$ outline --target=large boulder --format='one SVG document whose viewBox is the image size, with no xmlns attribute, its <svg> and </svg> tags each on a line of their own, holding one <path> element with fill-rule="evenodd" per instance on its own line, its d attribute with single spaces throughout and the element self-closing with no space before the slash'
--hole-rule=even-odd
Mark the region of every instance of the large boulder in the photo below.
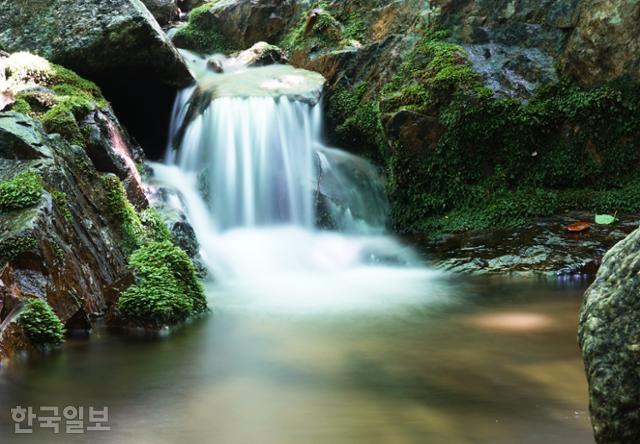
<svg viewBox="0 0 640 444">
<path fill-rule="evenodd" d="M 567 46 L 564 61 L 567 72 L 582 84 L 587 85 L 599 84 L 613 78 L 626 75 L 640 81 L 640 40 L 637 35 L 640 30 L 640 3 L 635 0 L 583 0 L 581 3 L 580 18 Z"/>
<path fill-rule="evenodd" d="M 640 443 L 640 278 L 640 230 L 636 230 L 607 253 L 596 279 L 586 293 L 580 314 L 579 339 L 589 385 L 591 418 L 597 443 L 616 444 Z"/>
<path fill-rule="evenodd" d="M 81 2 L 70 0 L 0 0 L 0 47 L 7 51 L 30 51 L 74 70 L 90 78 L 112 76 L 124 78 L 136 72 L 172 85 L 186 86 L 192 79 L 183 60 L 162 31 L 154 18 L 139 0 L 86 0 Z"/>
</svg>

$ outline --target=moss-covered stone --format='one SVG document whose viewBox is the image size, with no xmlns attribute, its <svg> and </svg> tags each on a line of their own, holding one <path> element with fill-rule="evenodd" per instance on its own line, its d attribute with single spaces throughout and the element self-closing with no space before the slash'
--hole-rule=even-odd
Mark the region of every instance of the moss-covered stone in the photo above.
<svg viewBox="0 0 640 444">
<path fill-rule="evenodd" d="M 207 308 L 202 284 L 191 261 L 184 251 L 177 247 L 171 241 L 149 242 L 132 254 L 129 261 L 130 266 L 134 271 L 136 278 L 136 283 L 124 292 L 119 299 L 118 308 L 127 319 L 144 325 L 149 324 L 161 325 L 178 323 L 193 315 L 205 312 Z"/>
<path fill-rule="evenodd" d="M 25 306 L 20 314 L 18 322 L 27 338 L 37 345 L 56 345 L 61 344 L 64 340 L 65 329 L 62 323 L 53 310 L 45 301 L 33 298 L 28 300 Z"/>
<path fill-rule="evenodd" d="M 9 180 L 0 183 L 0 211 L 8 211 L 22 209 L 35 205 L 40 201 L 43 191 L 42 179 L 38 173 L 34 171 L 26 171 Z"/>
<path fill-rule="evenodd" d="M 428 130 L 426 137 L 408 142 L 396 138 L 387 158 L 390 192 L 396 225 L 399 230 L 424 232 L 468 230 L 520 225 L 535 217 L 548 215 L 570 209 L 629 212 L 636 209 L 634 185 L 639 179 L 636 166 L 640 160 L 640 118 L 637 111 L 640 106 L 640 86 L 632 82 L 617 80 L 595 89 L 583 89 L 568 81 L 540 88 L 527 102 L 494 96 L 471 67 L 462 48 L 446 41 L 441 33 L 428 32 L 407 57 L 398 74 L 382 91 L 380 105 L 382 120 L 393 126 L 393 117 L 407 112 L 424 119 L 420 124 Z M 387 132 L 396 130 L 387 126 Z"/>
<path fill-rule="evenodd" d="M 233 50 L 238 49 L 234 43 L 230 41 L 217 31 L 214 23 L 209 20 L 208 13 L 211 8 L 218 0 L 214 0 L 192 10 L 189 14 L 188 19 L 188 23 L 177 31 L 173 38 L 174 44 L 179 47 L 193 50 L 204 53 L 220 52 L 225 53 Z"/>
<path fill-rule="evenodd" d="M 73 218 L 70 209 L 69 205 L 68 196 L 66 193 L 59 191 L 52 191 L 51 194 L 54 204 L 56 208 L 67 222 L 71 222 Z"/>
<path fill-rule="evenodd" d="M 99 88 L 92 82 L 82 78 L 72 71 L 60 66 L 49 62 L 41 57 L 25 52 L 20 52 L 11 55 L 5 62 L 5 71 L 9 88 L 16 96 L 16 101 L 13 105 L 13 110 L 29 115 L 39 120 L 47 132 L 60 134 L 69 141 L 76 144 L 83 145 L 84 139 L 81 127 L 84 119 L 91 110 L 108 107 L 108 103 L 104 98 Z"/>
</svg>

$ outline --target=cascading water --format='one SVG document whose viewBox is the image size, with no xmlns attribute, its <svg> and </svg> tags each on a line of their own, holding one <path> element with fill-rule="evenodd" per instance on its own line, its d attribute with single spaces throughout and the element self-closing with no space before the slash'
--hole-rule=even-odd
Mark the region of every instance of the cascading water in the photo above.
<svg viewBox="0 0 640 444">
<path fill-rule="evenodd" d="M 253 304 L 326 308 L 348 299 L 351 306 L 369 305 L 387 298 L 415 298 L 424 294 L 415 280 L 423 280 L 429 272 L 419 267 L 412 251 L 384 234 L 388 211 L 383 180 L 369 162 L 345 152 L 325 146 L 322 142 L 322 114 L 319 100 L 324 80 L 317 74 L 282 65 L 248 69 L 231 59 L 223 61 L 225 74 L 206 73 L 199 58 L 187 53 L 199 78 L 198 86 L 181 91 L 177 99 L 170 131 L 170 144 L 165 165 L 154 166 L 157 180 L 180 191 L 182 206 L 197 234 L 205 261 L 225 295 L 249 298 Z"/>
</svg>

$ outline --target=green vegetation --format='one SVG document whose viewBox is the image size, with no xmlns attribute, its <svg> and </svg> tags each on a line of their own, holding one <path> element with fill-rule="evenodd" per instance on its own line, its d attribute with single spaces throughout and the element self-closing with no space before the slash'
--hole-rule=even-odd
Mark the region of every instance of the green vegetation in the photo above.
<svg viewBox="0 0 640 444">
<path fill-rule="evenodd" d="M 25 334 L 33 343 L 38 344 L 58 345 L 64 342 L 65 329 L 62 323 L 48 303 L 40 299 L 28 299 L 25 306 L 20 314 L 18 321 Z"/>
<path fill-rule="evenodd" d="M 191 261 L 185 252 L 169 241 L 148 243 L 132 254 L 129 261 L 130 267 L 135 271 L 136 283 L 123 293 L 120 298 L 118 304 L 119 309 L 127 319 L 145 324 L 149 323 L 157 325 L 174 324 L 182 321 L 193 315 L 202 313 L 207 310 L 206 301 L 202 284 Z"/>
<path fill-rule="evenodd" d="M 20 255 L 34 250 L 37 245 L 37 241 L 32 235 L 22 235 L 7 239 L 1 242 L 0 243 L 0 259 L 7 261 L 15 258 Z"/>
<path fill-rule="evenodd" d="M 21 209 L 35 205 L 40 201 L 43 191 L 42 179 L 38 173 L 30 170 L 22 173 L 7 181 L 0 182 L 0 211 L 7 211 Z"/>
<path fill-rule="evenodd" d="M 191 49 L 203 53 L 220 52 L 225 53 L 237 49 L 233 43 L 216 30 L 217 25 L 209 13 L 209 11 L 218 0 L 214 0 L 194 9 L 189 13 L 187 25 L 179 29 L 174 36 L 173 40 L 176 46 L 187 49 Z"/>
<path fill-rule="evenodd" d="M 67 194 L 63 192 L 59 191 L 52 191 L 51 194 L 55 206 L 62 215 L 67 222 L 71 222 L 73 218 L 70 209 Z"/>
<path fill-rule="evenodd" d="M 94 83 L 82 78 L 73 72 L 63 67 L 53 64 L 38 56 L 24 52 L 11 54 L 8 60 L 6 69 L 7 83 L 16 96 L 16 101 L 13 105 L 13 110 L 32 116 L 41 122 L 47 132 L 60 134 L 71 143 L 82 145 L 84 140 L 80 124 L 91 110 L 109 106 L 100 90 Z M 29 90 L 34 85 L 45 87 L 54 93 Z"/>
<path fill-rule="evenodd" d="M 542 88 L 527 102 L 495 97 L 473 70 L 460 46 L 444 41 L 443 33 L 427 32 L 405 60 L 396 77 L 382 89 L 379 102 L 363 81 L 351 88 L 339 87 L 330 100 L 329 117 L 338 122 L 337 135 L 351 146 L 364 144 L 380 149 L 389 170 L 389 187 L 396 227 L 401 231 L 437 232 L 481 229 L 521 225 L 534 218 L 573 209 L 607 212 L 639 211 L 637 186 L 640 182 L 636 167 L 640 161 L 640 116 L 638 112 L 640 88 L 637 84 L 619 81 L 591 90 L 585 90 L 567 81 Z M 432 139 L 418 141 L 420 149 L 397 145 L 387 152 L 380 122 L 403 110 L 419 113 L 433 120 Z"/>
<path fill-rule="evenodd" d="M 278 46 L 288 50 L 319 47 L 324 48 L 335 48 L 339 46 L 343 39 L 341 24 L 325 9 L 326 3 L 320 3 L 310 10 L 314 10 L 317 14 L 312 29 L 307 29 L 306 18 L 301 18 L 299 25 L 295 27 L 287 34 L 283 37 Z"/>
<path fill-rule="evenodd" d="M 380 108 L 379 102 L 374 99 L 366 99 L 365 94 L 369 88 L 367 82 L 361 81 L 351 88 L 345 86 L 337 88 L 331 97 L 328 113 L 329 119 L 335 122 L 340 122 L 335 129 L 335 134 L 339 142 L 369 153 L 378 153 L 382 155 L 386 152 L 386 143 L 384 137 L 384 131 L 381 123 Z"/>
<path fill-rule="evenodd" d="M 119 178 L 112 174 L 102 176 L 103 184 L 107 193 L 107 207 L 119 224 L 123 237 L 123 246 L 124 250 L 130 253 L 141 246 L 145 239 L 145 231 L 139 216 L 135 209 L 128 199 L 123 185 Z"/>
</svg>

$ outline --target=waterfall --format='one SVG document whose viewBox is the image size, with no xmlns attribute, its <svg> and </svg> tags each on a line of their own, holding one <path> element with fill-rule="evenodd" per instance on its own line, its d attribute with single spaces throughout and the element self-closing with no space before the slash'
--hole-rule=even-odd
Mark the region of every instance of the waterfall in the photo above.
<svg viewBox="0 0 640 444">
<path fill-rule="evenodd" d="M 315 74 L 280 65 L 273 67 L 234 69 L 232 73 L 208 75 L 195 86 L 178 93 L 170 127 L 170 144 L 164 165 L 154 165 L 156 179 L 180 192 L 182 206 L 197 234 L 205 261 L 217 282 L 264 301 L 308 298 L 311 293 L 315 302 L 357 293 L 367 300 L 375 292 L 380 297 L 403 293 L 415 295 L 416 287 L 411 283 L 415 277 L 425 277 L 412 250 L 384 234 L 389 212 L 384 181 L 376 167 L 364 159 L 325 145 L 322 139 L 322 106 L 319 92 L 324 81 Z"/>
</svg>

